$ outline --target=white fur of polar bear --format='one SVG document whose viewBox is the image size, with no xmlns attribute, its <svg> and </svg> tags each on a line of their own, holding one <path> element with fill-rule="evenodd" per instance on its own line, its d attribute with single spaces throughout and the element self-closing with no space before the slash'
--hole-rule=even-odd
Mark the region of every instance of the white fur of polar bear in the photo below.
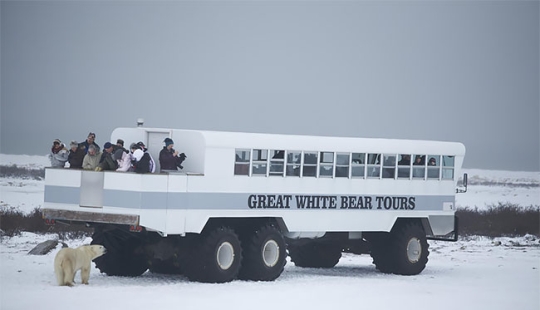
<svg viewBox="0 0 540 310">
<path fill-rule="evenodd" d="M 75 275 L 78 270 L 81 270 L 81 279 L 83 284 L 88 284 L 91 267 L 91 261 L 96 258 L 101 256 L 106 253 L 105 247 L 101 245 L 84 245 L 77 248 L 62 248 L 57 254 L 54 261 L 54 267 L 58 285 L 63 286 L 73 286 Z"/>
</svg>

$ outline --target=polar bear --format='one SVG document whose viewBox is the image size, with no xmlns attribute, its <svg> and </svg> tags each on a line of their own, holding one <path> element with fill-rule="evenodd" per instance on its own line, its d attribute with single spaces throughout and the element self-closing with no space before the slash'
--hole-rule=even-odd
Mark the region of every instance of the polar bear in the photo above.
<svg viewBox="0 0 540 310">
<path fill-rule="evenodd" d="M 54 261 L 54 267 L 58 285 L 63 286 L 73 286 L 75 275 L 78 270 L 81 270 L 81 279 L 83 284 L 88 284 L 91 267 L 91 261 L 96 258 L 101 256 L 106 253 L 105 247 L 101 245 L 84 245 L 77 248 L 62 248 L 57 254 Z"/>
</svg>

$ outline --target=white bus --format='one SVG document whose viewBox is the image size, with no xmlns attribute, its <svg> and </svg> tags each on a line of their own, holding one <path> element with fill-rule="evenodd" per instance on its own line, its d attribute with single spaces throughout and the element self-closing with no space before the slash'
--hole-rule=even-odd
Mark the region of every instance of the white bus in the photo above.
<svg viewBox="0 0 540 310">
<path fill-rule="evenodd" d="M 343 251 L 371 254 L 376 268 L 383 272 L 408 275 L 420 273 L 425 267 L 429 253 L 427 239 L 456 240 L 458 235 L 455 213 L 455 197 L 458 177 L 466 151 L 462 143 L 426 141 L 267 134 L 135 127 L 114 129 L 110 142 L 120 138 L 127 142 L 143 141 L 157 164 L 156 173 L 139 174 L 134 172 L 94 171 L 46 168 L 43 217 L 48 221 L 83 222 L 94 227 L 93 244 L 103 244 L 109 251 L 96 260 L 96 266 L 107 275 L 137 276 L 149 269 L 153 272 L 184 273 L 190 280 L 205 282 L 226 282 L 236 279 L 272 281 L 282 273 L 288 253 L 296 266 L 330 268 L 337 264 Z M 159 154 L 165 138 L 173 138 L 176 149 L 188 155 L 181 170 L 159 173 Z"/>
</svg>

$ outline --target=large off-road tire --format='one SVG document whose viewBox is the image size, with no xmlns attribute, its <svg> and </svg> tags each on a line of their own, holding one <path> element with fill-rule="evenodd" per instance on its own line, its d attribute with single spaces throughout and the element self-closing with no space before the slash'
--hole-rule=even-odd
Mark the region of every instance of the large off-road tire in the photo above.
<svg viewBox="0 0 540 310">
<path fill-rule="evenodd" d="M 242 239 L 243 261 L 238 277 L 238 279 L 260 281 L 272 281 L 279 277 L 283 271 L 286 263 L 287 254 L 285 241 L 279 229 L 272 225 L 266 225 L 254 231 L 246 232 Z"/>
<path fill-rule="evenodd" d="M 143 250 L 144 242 L 140 239 L 133 236 L 130 236 L 128 232 L 119 231 L 104 231 L 100 228 L 96 228 L 92 238 L 91 244 L 99 244 L 104 246 L 107 250 L 106 254 L 94 260 L 96 266 L 101 272 L 111 276 L 141 276 L 148 268 L 148 261 Z"/>
<path fill-rule="evenodd" d="M 374 235 L 369 238 L 370 248 L 370 254 L 373 260 L 373 264 L 375 265 L 378 270 L 384 273 L 393 273 L 393 265 L 390 240 L 390 233 L 379 233 Z"/>
<path fill-rule="evenodd" d="M 291 260 L 296 266 L 301 267 L 324 268 L 332 268 L 338 263 L 342 255 L 342 249 L 340 245 L 311 242 L 303 245 L 290 245 L 288 249 Z"/>
<path fill-rule="evenodd" d="M 425 232 L 417 222 L 399 223 L 389 234 L 382 234 L 371 239 L 371 255 L 376 268 L 382 272 L 404 275 L 415 275 L 420 273 L 425 267 L 427 263 L 429 254 L 428 245 Z"/>
<path fill-rule="evenodd" d="M 225 227 L 219 227 L 197 237 L 192 244 L 189 255 L 185 258 L 184 269 L 184 274 L 192 281 L 211 283 L 218 283 L 229 282 L 235 279 L 239 272 L 242 260 L 241 246 L 238 236 L 231 228 Z"/>
<path fill-rule="evenodd" d="M 392 245 L 394 260 L 394 269 L 392 273 L 404 275 L 415 275 L 424 270 L 428 261 L 429 249 L 428 251 L 429 246 L 427 242 L 426 235 L 423 229 L 419 224 L 413 223 L 408 223 L 397 227 L 393 232 Z"/>
</svg>

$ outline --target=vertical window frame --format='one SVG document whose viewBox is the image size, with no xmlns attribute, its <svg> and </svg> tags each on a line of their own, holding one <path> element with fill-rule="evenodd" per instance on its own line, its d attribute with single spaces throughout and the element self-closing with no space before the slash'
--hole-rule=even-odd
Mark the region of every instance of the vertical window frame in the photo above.
<svg viewBox="0 0 540 310">
<path fill-rule="evenodd" d="M 339 152 L 335 152 L 335 167 L 334 174 L 335 178 L 351 178 L 351 153 Z M 338 168 L 347 168 L 347 175 L 345 176 L 338 176 Z M 347 164 L 339 164 L 338 161 L 338 156 L 347 156 Z"/>
<path fill-rule="evenodd" d="M 397 155 L 392 153 L 381 154 L 382 160 L 382 169 L 381 178 L 384 179 L 396 179 L 396 171 L 397 159 Z M 387 175 L 387 171 L 392 171 L 392 176 L 385 176 Z M 388 158 L 393 158 L 393 162 L 387 163 Z"/>
<path fill-rule="evenodd" d="M 268 176 L 269 164 L 269 150 L 267 149 L 252 149 L 251 164 L 251 176 L 263 176 L 267 177 Z M 265 167 L 265 172 L 264 174 L 260 173 L 254 173 L 254 165 L 257 165 L 255 164 L 260 165 L 264 164 L 266 168 Z M 266 159 L 264 160 L 255 160 L 255 152 L 258 151 L 264 151 L 266 154 Z"/>
<path fill-rule="evenodd" d="M 366 172 L 367 170 L 366 165 L 366 161 L 367 153 L 365 152 L 361 153 L 357 152 L 351 152 L 350 161 L 350 178 L 362 179 L 366 179 Z M 356 167 L 362 167 L 363 172 L 361 176 L 359 175 L 353 175 L 353 169 Z M 353 160 L 353 156 L 354 154 L 358 154 L 362 155 L 361 162 L 362 163 L 354 163 Z"/>
<path fill-rule="evenodd" d="M 270 149 L 268 153 L 268 176 L 275 177 L 275 176 L 279 176 L 283 177 L 285 176 L 286 166 L 285 164 L 286 160 L 286 151 L 283 149 L 275 150 L 277 149 Z M 281 163 L 282 167 L 282 169 L 281 173 L 274 173 L 270 170 L 272 170 L 272 165 L 273 161 L 275 163 Z M 272 158 L 275 156 L 280 153 L 279 152 L 283 152 L 283 158 Z M 274 152 L 278 152 L 277 154 L 271 154 Z"/>
<path fill-rule="evenodd" d="M 324 151 L 320 151 L 318 155 L 319 155 L 318 162 L 318 169 L 319 175 L 318 173 L 319 178 L 334 178 L 335 157 L 336 152 Z M 330 175 L 325 174 L 321 174 L 322 171 L 326 171 L 328 170 L 322 168 L 327 168 L 330 167 Z M 331 158 L 331 162 L 329 162 L 325 161 L 325 154 L 329 154 Z"/>
<path fill-rule="evenodd" d="M 412 154 L 413 158 L 412 163 L 412 180 L 426 180 L 427 173 L 426 168 L 426 159 L 427 155 L 425 154 Z M 417 156 L 423 157 L 423 163 L 419 165 L 415 164 Z M 422 177 L 418 177 L 414 175 L 416 171 L 422 171 Z"/>
<path fill-rule="evenodd" d="M 441 155 L 433 155 L 431 154 L 427 156 L 426 164 L 427 168 L 426 177 L 429 180 L 440 180 L 441 178 Z M 430 166 L 429 163 L 432 158 L 435 158 L 436 164 L 435 166 Z M 438 177 L 430 176 L 430 172 L 436 172 Z"/>
<path fill-rule="evenodd" d="M 405 153 L 401 153 L 396 155 L 401 157 L 401 160 L 399 161 L 398 162 L 396 157 L 397 165 L 397 172 L 396 177 L 397 179 L 406 180 L 410 180 L 412 177 L 412 166 L 413 162 L 412 160 L 413 156 L 412 154 Z M 399 164 L 400 161 L 403 160 L 403 156 L 409 156 L 409 164 L 407 165 Z M 400 171 L 404 171 L 407 170 L 409 174 L 405 177 L 406 176 L 400 176 Z"/>
<path fill-rule="evenodd" d="M 251 149 L 237 148 L 235 150 L 234 170 L 233 173 L 236 176 L 250 176 L 251 158 Z M 237 158 L 238 152 L 243 152 L 248 154 L 248 158 L 247 162 L 243 161 L 237 161 Z M 237 169 L 244 166 L 247 167 L 247 174 L 241 174 L 237 173 Z"/>
<path fill-rule="evenodd" d="M 366 153 L 366 178 L 369 179 L 381 179 L 382 169 L 382 153 Z M 370 163 L 370 155 L 374 155 L 375 157 L 375 164 Z M 371 172 L 376 172 L 377 174 L 376 176 L 371 174 L 373 173 Z"/>
<path fill-rule="evenodd" d="M 441 175 L 441 180 L 452 180 L 452 182 L 455 178 L 455 164 L 456 156 L 452 155 L 442 155 L 441 158 L 441 170 L 442 168 Z M 451 165 L 452 166 L 444 164 L 446 163 L 445 158 L 451 158 Z M 452 176 L 451 178 L 445 177 L 447 171 L 450 171 Z"/>
<path fill-rule="evenodd" d="M 288 177 L 301 177 L 302 173 L 302 151 L 294 150 L 288 151 L 290 150 L 286 150 L 285 153 L 285 163 L 286 161 L 285 168 L 285 176 Z M 298 154 L 299 156 L 299 161 L 298 163 L 290 161 L 288 159 L 289 154 Z M 298 175 L 294 175 L 294 174 L 289 175 L 287 172 L 289 167 L 291 167 L 293 172 L 294 172 L 294 166 L 295 166 L 298 165 Z"/>
<path fill-rule="evenodd" d="M 303 151 L 302 154 L 302 162 L 301 177 L 311 177 L 318 178 L 318 156 L 319 152 L 317 151 Z M 312 154 L 316 155 L 315 156 L 315 163 L 313 164 L 310 163 L 306 164 L 305 157 L 306 157 L 306 153 L 311 155 Z M 315 174 L 313 175 L 308 175 L 306 176 L 304 172 L 307 164 L 307 168 L 315 168 Z"/>
</svg>

